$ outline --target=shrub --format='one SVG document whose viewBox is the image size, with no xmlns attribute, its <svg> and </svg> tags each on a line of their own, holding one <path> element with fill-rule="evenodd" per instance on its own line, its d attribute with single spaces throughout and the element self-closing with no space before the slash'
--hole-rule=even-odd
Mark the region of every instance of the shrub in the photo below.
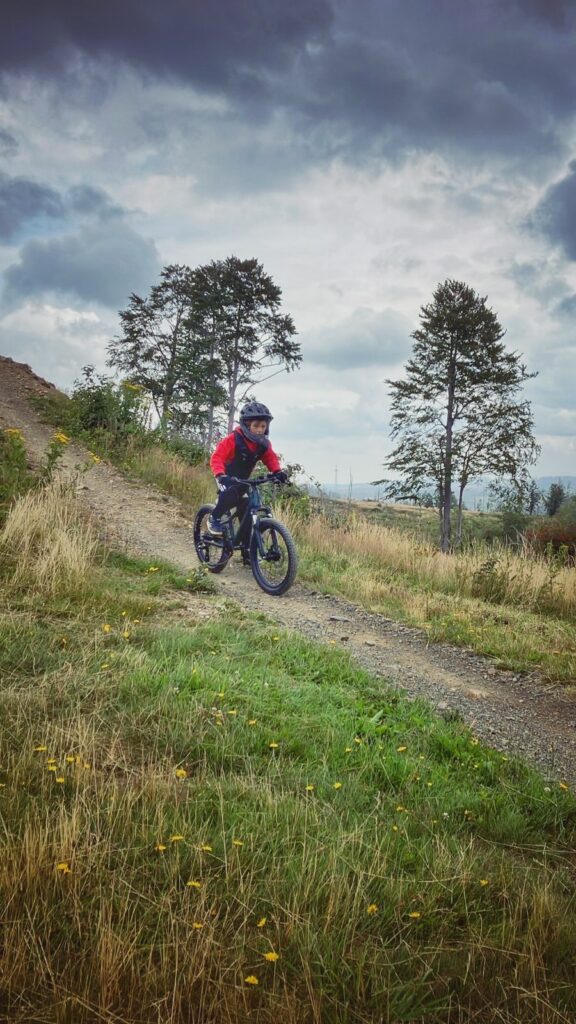
<svg viewBox="0 0 576 1024">
<path fill-rule="evenodd" d="M 576 565 L 576 523 L 565 523 L 555 518 L 550 521 L 542 523 L 526 532 L 526 538 L 533 550 L 543 553 L 549 557 L 558 560 L 561 564 Z"/>
</svg>

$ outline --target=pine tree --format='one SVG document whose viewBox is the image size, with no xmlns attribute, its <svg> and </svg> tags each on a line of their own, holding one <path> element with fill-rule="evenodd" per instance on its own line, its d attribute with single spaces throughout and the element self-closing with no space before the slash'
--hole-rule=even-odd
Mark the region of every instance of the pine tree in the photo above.
<svg viewBox="0 0 576 1024">
<path fill-rule="evenodd" d="M 451 508 L 453 489 L 458 486 L 457 542 L 461 536 L 464 487 L 474 478 L 485 473 L 519 475 L 524 467 L 535 460 L 538 450 L 532 434 L 532 419 L 529 403 L 517 398 L 523 382 L 535 374 L 528 374 L 517 353 L 507 352 L 502 342 L 504 331 L 486 301 L 464 283 L 449 279 L 437 287 L 431 303 L 421 308 L 420 326 L 413 334 L 414 344 L 404 380 L 389 381 L 391 400 L 391 436 L 399 442 L 384 465 L 402 478 L 388 485 L 389 494 L 409 493 L 416 495 L 428 489 L 432 481 L 439 493 L 440 545 L 443 553 L 451 549 Z"/>
</svg>

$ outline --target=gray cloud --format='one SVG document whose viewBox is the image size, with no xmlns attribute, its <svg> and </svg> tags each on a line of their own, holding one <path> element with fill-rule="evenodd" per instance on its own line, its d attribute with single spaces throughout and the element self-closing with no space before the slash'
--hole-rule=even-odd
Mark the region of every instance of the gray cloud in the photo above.
<svg viewBox="0 0 576 1024">
<path fill-rule="evenodd" d="M 304 340 L 302 348 L 305 360 L 335 369 L 345 369 L 375 366 L 381 367 L 392 366 L 404 360 L 411 350 L 410 334 L 412 329 L 407 319 L 393 310 L 376 311 L 366 308 L 359 308 L 343 321 L 331 328 L 320 331 Z"/>
<path fill-rule="evenodd" d="M 75 185 L 62 194 L 51 187 L 24 177 L 11 177 L 0 171 L 0 240 L 10 241 L 17 237 L 21 230 L 41 226 L 46 227 L 48 223 L 63 220 L 73 215 L 107 220 L 115 216 L 121 216 L 125 211 L 113 202 L 104 190 L 87 185 Z"/>
<path fill-rule="evenodd" d="M 534 214 L 531 223 L 551 240 L 562 247 L 566 255 L 572 260 L 576 260 L 576 159 L 570 163 L 570 171 L 561 181 L 550 187 Z"/>
<path fill-rule="evenodd" d="M 22 177 L 12 177 L 0 172 L 0 239 L 8 241 L 15 237 L 23 225 L 31 221 L 63 218 L 65 211 L 65 207 L 61 197 L 54 189 Z"/>
<path fill-rule="evenodd" d="M 12 134 L 6 130 L 0 127 L 0 155 L 8 157 L 8 156 L 12 156 L 18 151 L 18 142 Z"/>
<path fill-rule="evenodd" d="M 235 0 L 223 0 L 215 5 L 169 0 L 160 8 L 154 0 L 103 1 L 98 7 L 57 0 L 48 6 L 36 0 L 24 20 L 15 0 L 8 0 L 15 13 L 6 16 L 0 52 L 5 69 L 57 76 L 74 65 L 85 78 L 86 58 L 104 67 L 123 62 L 147 74 L 186 81 L 205 91 L 226 96 L 236 109 L 265 120 L 272 111 L 283 110 L 299 134 L 306 133 L 316 158 L 340 153 L 358 159 L 360 150 L 389 157 L 399 150 L 444 145 L 484 153 L 501 152 L 516 159 L 520 153 L 544 158 L 564 147 L 560 124 L 572 117 L 576 75 L 576 8 L 569 2 L 534 0 L 480 0 L 472 6 L 453 0 L 431 5 L 428 0 L 363 0 L 361 6 L 350 0 L 269 0 L 264 4 L 240 4 Z"/>
<path fill-rule="evenodd" d="M 124 305 L 133 291 L 147 291 L 158 275 L 160 264 L 157 251 L 153 242 L 141 236 L 119 219 L 106 223 L 85 226 L 78 234 L 28 242 L 21 250 L 19 262 L 12 265 L 5 272 L 4 302 L 9 306 L 27 297 L 55 293 L 79 299 L 85 302 L 96 302 L 115 309 Z"/>
</svg>

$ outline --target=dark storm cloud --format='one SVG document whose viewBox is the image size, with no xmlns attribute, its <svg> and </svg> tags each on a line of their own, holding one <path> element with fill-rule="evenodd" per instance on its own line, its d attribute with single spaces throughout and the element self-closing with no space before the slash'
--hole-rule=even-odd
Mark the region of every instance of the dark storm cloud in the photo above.
<svg viewBox="0 0 576 1024">
<path fill-rule="evenodd" d="M 411 327 L 404 317 L 392 310 L 377 312 L 371 309 L 356 309 L 348 318 L 331 328 L 320 331 L 306 339 L 302 346 L 305 360 L 338 370 L 355 368 L 392 366 L 402 361 L 409 353 L 411 346 L 410 335 Z"/>
<path fill-rule="evenodd" d="M 77 234 L 44 240 L 31 240 L 21 250 L 19 262 L 9 266 L 4 275 L 5 284 L 4 301 L 8 307 L 28 297 L 54 293 L 88 302 L 97 302 L 114 309 L 125 305 L 132 291 L 147 292 L 157 277 L 160 265 L 157 251 L 153 242 L 142 237 L 120 220 L 89 225 Z"/>
<path fill-rule="evenodd" d="M 13 239 L 25 223 L 45 218 L 57 219 L 64 217 L 65 207 L 60 195 L 50 187 L 40 184 L 23 177 L 12 177 L 0 172 L 0 239 L 6 241 Z"/>
<path fill-rule="evenodd" d="M 12 156 L 18 151 L 18 145 L 17 141 L 11 133 L 0 127 L 0 155 L 5 157 Z"/>
<path fill-rule="evenodd" d="M 554 242 L 560 245 L 571 260 L 576 260 L 576 160 L 571 162 L 569 172 L 561 181 L 550 187 L 534 214 L 531 223 L 535 227 L 541 231 Z"/>
<path fill-rule="evenodd" d="M 104 220 L 116 216 L 120 216 L 125 212 L 122 207 L 113 203 L 108 194 L 102 189 L 86 185 L 77 185 L 68 189 L 66 195 L 69 207 L 72 211 L 81 215 L 92 215 Z"/>
<path fill-rule="evenodd" d="M 24 12 L 17 0 L 9 0 L 4 13 L 2 38 L 0 42 L 0 62 L 9 70 L 31 69 L 54 71 L 59 60 L 78 50 L 92 57 L 110 56 L 161 75 L 182 77 L 211 87 L 238 86 L 240 79 L 245 79 L 243 87 L 248 91 L 259 91 L 254 75 L 259 71 L 285 64 L 300 47 L 327 31 L 333 14 L 327 0 L 255 0 L 219 0 L 214 5 L 205 0 L 168 0 L 163 5 L 154 0 L 103 0 L 97 5 L 65 0 L 30 0 Z"/>
<path fill-rule="evenodd" d="M 92 60 L 124 62 L 146 73 L 181 80 L 225 96 L 255 119 L 280 108 L 294 117 L 296 127 L 313 141 L 315 156 L 343 152 L 354 157 L 360 148 L 390 155 L 400 148 L 457 145 L 480 151 L 540 154 L 562 145 L 557 133 L 558 124 L 572 115 L 576 90 L 576 5 L 566 0 L 480 0 L 472 5 L 456 0 L 410 0 L 361 0 L 258 0 L 221 0 L 216 4 L 170 0 L 161 5 L 155 0 L 105 0 L 97 6 L 64 0 L 36 0 L 27 6 L 24 20 L 21 5 L 11 0 L 12 19 L 4 19 L 0 58 L 7 70 L 56 75 L 84 54 Z"/>
</svg>

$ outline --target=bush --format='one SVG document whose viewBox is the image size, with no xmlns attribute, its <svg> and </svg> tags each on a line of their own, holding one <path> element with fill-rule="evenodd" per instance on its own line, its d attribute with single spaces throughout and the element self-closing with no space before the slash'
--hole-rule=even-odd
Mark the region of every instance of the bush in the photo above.
<svg viewBox="0 0 576 1024">
<path fill-rule="evenodd" d="M 148 418 L 148 404 L 143 390 L 140 386 L 127 381 L 116 384 L 109 378 L 95 373 L 94 367 L 88 366 L 83 368 L 83 379 L 75 383 L 67 413 L 67 426 L 75 433 L 87 433 L 92 435 L 107 434 L 116 440 L 130 435 L 146 433 Z"/>
<path fill-rule="evenodd" d="M 563 564 L 576 565 L 576 523 L 564 523 L 555 517 L 551 521 L 542 523 L 526 532 L 526 538 L 528 542 L 535 551 L 543 553 L 549 558 L 553 558 Z"/>
</svg>

